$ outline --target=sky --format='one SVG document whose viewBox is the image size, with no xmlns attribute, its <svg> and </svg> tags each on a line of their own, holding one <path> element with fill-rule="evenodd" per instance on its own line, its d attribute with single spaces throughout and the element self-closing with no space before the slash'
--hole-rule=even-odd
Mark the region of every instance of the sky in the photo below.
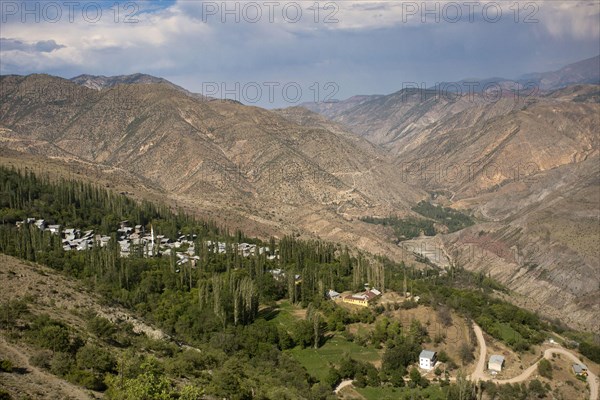
<svg viewBox="0 0 600 400">
<path fill-rule="evenodd" d="M 415 84 L 431 87 L 438 82 L 453 82 L 464 78 L 517 77 L 526 73 L 556 70 L 568 64 L 600 54 L 600 0 L 538 1 L 447 1 L 376 1 L 289 1 L 285 0 L 225 1 L 168 0 L 162 1 L 18 1 L 0 0 L 0 74 L 18 74 L 45 73 L 70 78 L 81 74 L 122 75 L 140 72 L 165 78 L 189 90 L 221 98 L 234 98 L 244 103 L 269 108 L 291 106 L 306 101 L 323 101 L 346 98 L 359 94 L 387 94 Z"/>
</svg>

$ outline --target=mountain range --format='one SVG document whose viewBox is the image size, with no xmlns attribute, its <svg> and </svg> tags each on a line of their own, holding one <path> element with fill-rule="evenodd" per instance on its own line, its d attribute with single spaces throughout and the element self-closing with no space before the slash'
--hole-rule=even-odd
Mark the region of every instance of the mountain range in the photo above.
<svg viewBox="0 0 600 400">
<path fill-rule="evenodd" d="M 267 110 L 230 101 L 221 101 L 193 93 L 161 78 L 140 74 L 111 77 L 82 75 L 70 80 L 46 75 L 0 76 L 0 158 L 3 163 L 74 174 L 142 198 L 153 198 L 260 236 L 292 234 L 344 243 L 353 248 L 415 262 L 415 258 L 396 244 L 388 228 L 360 221 L 364 216 L 422 217 L 410 209 L 422 199 L 461 210 L 475 217 L 475 225 L 457 232 L 437 235 L 438 244 L 453 264 L 489 275 L 515 291 L 513 301 L 582 329 L 597 330 L 600 288 L 598 279 L 600 204 L 598 129 L 600 125 L 599 57 L 595 57 L 553 72 L 524 76 L 539 83 L 540 91 L 460 94 L 430 89 L 404 89 L 389 95 L 356 96 L 335 103 L 317 103 L 277 110 Z"/>
</svg>

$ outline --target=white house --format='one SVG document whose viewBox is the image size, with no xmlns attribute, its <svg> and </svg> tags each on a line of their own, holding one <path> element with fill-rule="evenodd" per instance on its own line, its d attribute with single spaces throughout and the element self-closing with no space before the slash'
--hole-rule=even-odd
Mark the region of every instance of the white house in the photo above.
<svg viewBox="0 0 600 400">
<path fill-rule="evenodd" d="M 504 364 L 505 360 L 504 356 L 500 355 L 491 355 L 489 360 L 488 363 L 488 370 L 497 372 L 501 372 Z"/>
<path fill-rule="evenodd" d="M 48 225 L 48 226 L 47 230 L 51 232 L 49 233 L 55 234 L 59 234 L 60 232 L 60 225 Z"/>
<path fill-rule="evenodd" d="M 420 353 L 419 358 L 419 365 L 421 369 L 429 370 L 433 369 L 437 360 L 437 353 L 433 351 L 425 350 L 424 350 Z"/>
</svg>

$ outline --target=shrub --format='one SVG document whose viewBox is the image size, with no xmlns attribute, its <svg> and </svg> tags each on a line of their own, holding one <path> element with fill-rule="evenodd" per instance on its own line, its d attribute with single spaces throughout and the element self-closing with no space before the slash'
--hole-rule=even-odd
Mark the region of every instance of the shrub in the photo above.
<svg viewBox="0 0 600 400">
<path fill-rule="evenodd" d="M 421 379 L 421 375 L 417 368 L 415 368 L 413 367 L 410 371 L 409 378 L 410 376 L 411 381 L 417 384 L 419 383 Z"/>
<path fill-rule="evenodd" d="M 26 300 L 14 300 L 4 303 L 0 304 L 0 328 L 7 328 L 14 327 L 18 319 L 22 316 L 28 312 Z"/>
<path fill-rule="evenodd" d="M 2 372 L 6 372 L 11 373 L 13 370 L 13 366 L 11 361 L 7 359 L 4 359 L 0 360 L 0 371 Z"/>
<path fill-rule="evenodd" d="M 33 343 L 39 347 L 57 352 L 67 352 L 70 350 L 71 344 L 69 332 L 68 328 L 63 323 L 51 319 L 47 316 L 38 316 L 33 322 L 28 333 L 28 336 Z"/>
<path fill-rule="evenodd" d="M 437 358 L 439 362 L 445 363 L 449 361 L 450 359 L 447 353 L 443 350 L 442 350 L 438 353 L 438 357 Z"/>
<path fill-rule="evenodd" d="M 181 391 L 180 392 L 180 400 L 196 400 L 203 399 L 204 397 L 204 391 L 201 389 L 194 386 L 192 386 L 188 385 L 188 386 L 183 387 Z"/>
<path fill-rule="evenodd" d="M 473 361 L 474 360 L 473 349 L 469 344 L 463 343 L 460 348 L 459 351 L 459 355 L 463 365 L 467 364 Z"/>
<path fill-rule="evenodd" d="M 546 395 L 547 391 L 546 389 L 539 380 L 535 379 L 529 383 L 529 391 L 530 393 L 535 395 L 539 398 L 544 398 Z"/>
<path fill-rule="evenodd" d="M 442 306 L 438 308 L 438 317 L 442 324 L 446 327 L 452 325 L 452 318 L 450 310 L 447 306 Z"/>
<path fill-rule="evenodd" d="M 418 307 L 418 303 L 412 300 L 409 300 L 402 302 L 400 306 L 401 309 L 406 309 L 404 310 L 412 309 Z"/>
<path fill-rule="evenodd" d="M 77 362 L 77 366 L 82 369 L 89 370 L 100 373 L 110 372 L 114 371 L 116 365 L 116 361 L 110 352 L 95 345 L 88 343 L 79 350 L 76 356 Z"/>
<path fill-rule="evenodd" d="M 54 374 L 60 376 L 64 376 L 68 375 L 72 368 L 74 363 L 71 355 L 67 353 L 63 353 L 59 352 L 60 353 L 55 353 L 50 362 L 50 371 Z"/>
<path fill-rule="evenodd" d="M 31 364 L 39 368 L 45 369 L 49 369 L 50 367 L 51 362 L 52 358 L 52 353 L 49 351 L 43 350 L 45 351 L 40 351 L 34 354 L 30 357 L 30 360 Z"/>
<path fill-rule="evenodd" d="M 580 352 L 586 357 L 593 361 L 597 363 L 600 363 L 600 346 L 586 342 L 582 342 L 579 347 Z"/>
<path fill-rule="evenodd" d="M 552 367 L 551 362 L 544 358 L 538 363 L 538 371 L 539 375 L 546 378 L 551 380 L 552 378 Z"/>
<path fill-rule="evenodd" d="M 342 378 L 339 372 L 334 368 L 330 368 L 324 383 L 328 385 L 330 388 L 334 388 L 341 382 L 341 378 Z"/>
<path fill-rule="evenodd" d="M 89 320 L 87 325 L 89 330 L 100 339 L 106 340 L 110 339 L 116 330 L 114 324 L 107 319 L 99 316 L 95 316 Z"/>
<path fill-rule="evenodd" d="M 75 369 L 67 376 L 68 380 L 72 382 L 80 385 L 88 389 L 98 391 L 103 391 L 107 388 L 103 381 L 102 376 L 86 370 L 81 370 Z"/>
</svg>

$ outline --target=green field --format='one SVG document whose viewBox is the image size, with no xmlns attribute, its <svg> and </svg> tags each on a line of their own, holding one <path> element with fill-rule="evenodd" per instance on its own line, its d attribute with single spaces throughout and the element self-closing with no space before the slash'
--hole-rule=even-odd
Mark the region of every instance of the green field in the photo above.
<svg viewBox="0 0 600 400">
<path fill-rule="evenodd" d="M 496 328 L 500 334 L 502 340 L 506 343 L 514 343 L 518 340 L 522 340 L 522 336 L 507 323 L 496 323 L 494 326 L 495 330 Z"/>
<path fill-rule="evenodd" d="M 399 388 L 389 387 L 382 387 L 374 388 L 376 387 L 354 388 L 357 392 L 368 400 L 399 400 L 404 399 L 425 398 L 433 400 L 445 400 L 445 395 L 438 385 L 432 386 L 422 389 Z"/>
<path fill-rule="evenodd" d="M 271 312 L 275 315 L 270 321 L 270 322 L 282 327 L 289 331 L 295 322 L 298 321 L 298 317 L 293 314 L 294 310 L 298 310 L 301 308 L 293 305 L 287 301 L 284 301 L 278 304 L 276 309 Z"/>
<path fill-rule="evenodd" d="M 339 335 L 335 335 L 322 346 L 318 349 L 309 348 L 303 349 L 299 347 L 289 350 L 289 353 L 301 364 L 305 367 L 309 374 L 322 381 L 327 375 L 330 364 L 338 365 L 343 356 L 347 354 L 354 359 L 369 362 L 376 362 L 381 360 L 381 355 L 376 349 L 363 347 L 353 342 L 348 341 L 343 337 Z M 270 322 L 287 330 L 291 331 L 293 324 L 298 321 L 298 316 L 293 313 L 301 308 L 285 301 L 280 303 L 268 318 Z"/>
<path fill-rule="evenodd" d="M 318 349 L 305 349 L 297 348 L 290 350 L 290 354 L 307 369 L 310 374 L 322 381 L 327 375 L 330 364 L 338 365 L 344 354 L 348 354 L 353 359 L 370 362 L 380 361 L 381 357 L 377 350 L 363 347 L 340 336 L 335 336 Z"/>
</svg>

